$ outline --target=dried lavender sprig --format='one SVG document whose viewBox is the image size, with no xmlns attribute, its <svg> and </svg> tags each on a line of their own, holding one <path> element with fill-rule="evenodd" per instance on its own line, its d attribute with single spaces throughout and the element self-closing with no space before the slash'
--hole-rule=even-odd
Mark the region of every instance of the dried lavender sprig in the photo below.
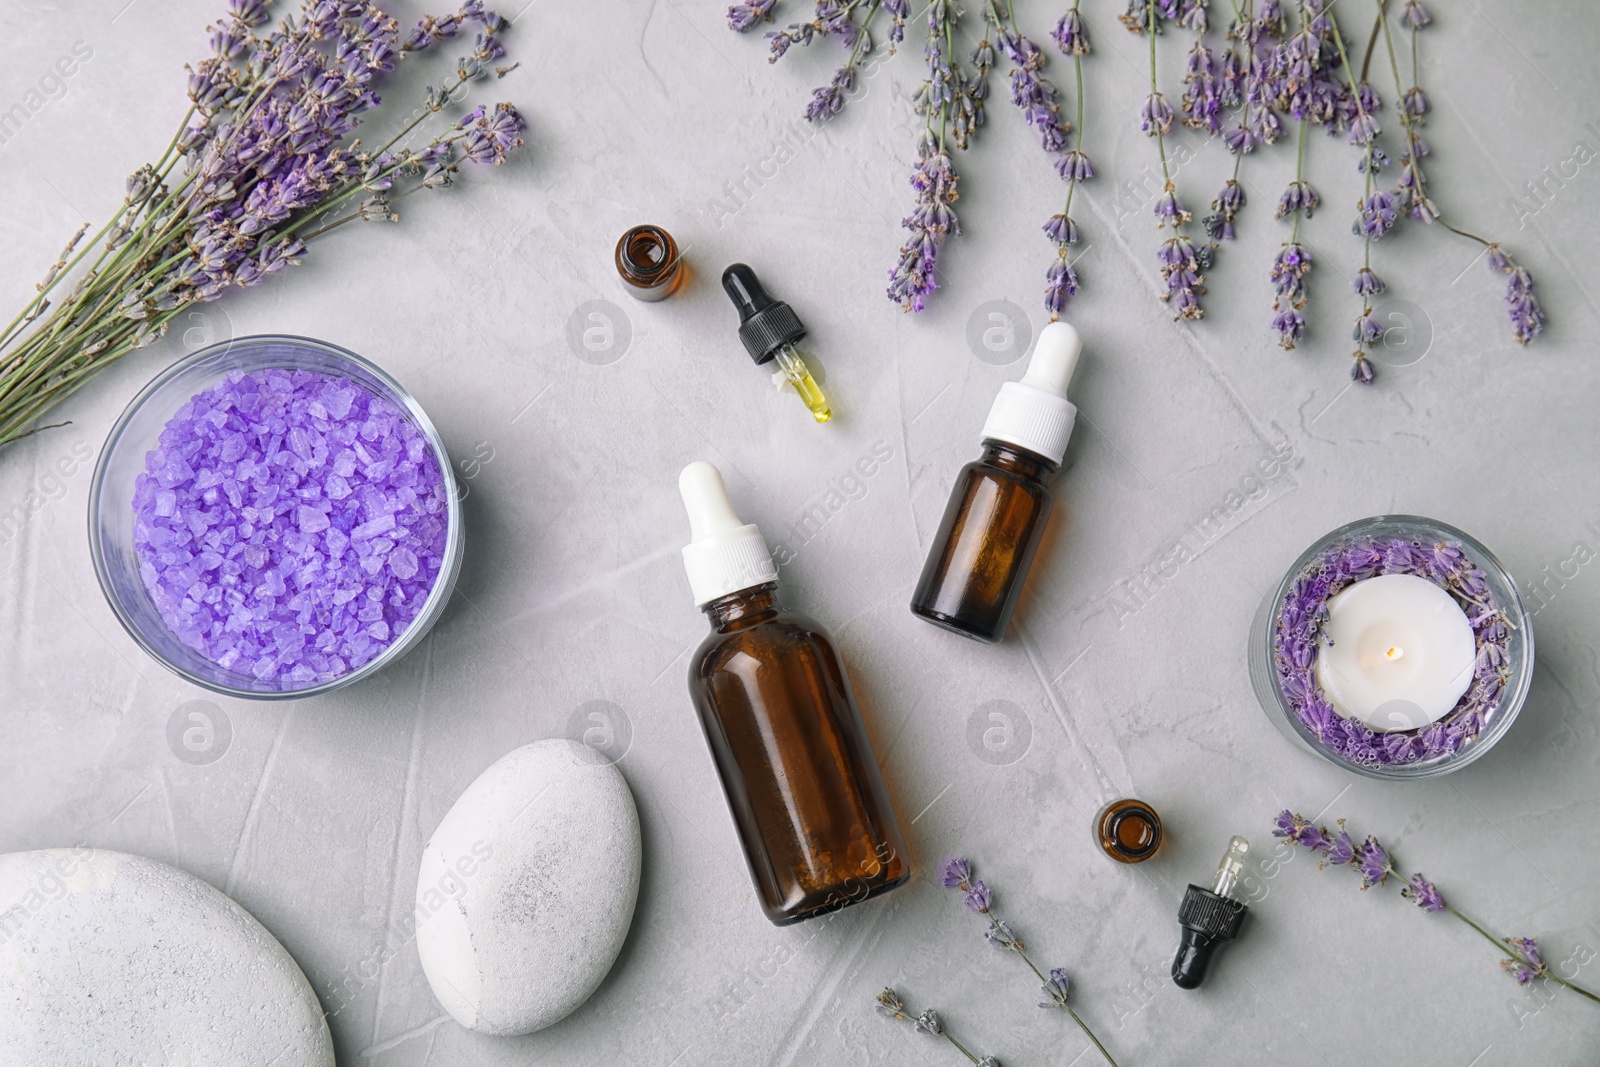
<svg viewBox="0 0 1600 1067">
<path fill-rule="evenodd" d="M 963 905 L 973 913 L 984 917 L 988 921 L 983 937 L 991 944 L 1014 953 L 1030 968 L 1041 983 L 1043 992 L 1047 999 L 1038 1005 L 1042 1008 L 1058 1007 L 1065 1010 L 1111 1066 L 1116 1067 L 1115 1061 L 1089 1027 L 1068 1002 L 1068 978 L 1065 969 L 1052 969 L 1047 977 L 1025 953 L 1023 942 L 1015 936 L 1009 925 L 992 913 L 993 894 L 985 882 L 974 877 L 972 863 L 966 858 L 948 858 L 939 867 L 940 884 L 963 893 Z"/>
<path fill-rule="evenodd" d="M 1362 875 L 1362 890 L 1385 884 L 1389 875 L 1399 873 L 1393 856 L 1371 835 L 1358 845 L 1345 828 L 1344 820 L 1338 820 L 1339 833 L 1335 835 L 1286 809 L 1275 818 L 1273 834 L 1304 847 L 1324 858 L 1317 866 L 1346 866 Z M 1476 922 L 1445 901 L 1437 888 L 1417 872 L 1402 881 L 1401 894 L 1429 913 L 1447 912 L 1459 919 L 1500 950 L 1509 952 L 1512 958 L 1501 961 L 1501 966 L 1522 986 L 1540 978 L 1548 978 L 1600 1004 L 1600 996 L 1550 971 L 1535 938 L 1495 938 Z"/>
<path fill-rule="evenodd" d="M 1417 60 L 1417 33 L 1432 21 L 1421 0 L 1408 0 L 1402 11 L 1401 22 L 1410 34 L 1413 83 L 1408 90 L 1403 83 L 1385 3 L 1378 3 L 1378 16 L 1389 58 L 1397 95 L 1403 101 L 1398 109 L 1407 142 L 1407 151 L 1402 160 L 1402 174 L 1394 196 L 1399 208 L 1425 224 L 1437 221 L 1449 232 L 1477 242 L 1488 251 L 1490 270 L 1509 276 L 1505 298 L 1514 335 L 1519 345 L 1525 345 L 1541 333 L 1547 317 L 1536 295 L 1532 276 L 1495 242 L 1453 225 L 1444 219 L 1430 194 L 1427 177 L 1418 161 L 1432 151 L 1417 131 L 1424 123 L 1428 107 L 1425 94 L 1420 86 L 1420 71 Z"/>
<path fill-rule="evenodd" d="M 1381 326 L 1374 317 L 1371 297 L 1384 290 L 1383 284 L 1371 268 L 1372 243 L 1388 232 L 1397 217 L 1392 201 L 1384 191 L 1375 189 L 1376 178 L 1385 161 L 1377 146 L 1377 138 L 1382 130 L 1374 115 L 1379 103 L 1376 93 L 1364 82 L 1357 85 L 1337 20 L 1330 9 L 1326 14 L 1345 74 L 1350 80 L 1350 98 L 1355 104 L 1357 115 L 1351 125 L 1349 140 L 1362 148 L 1362 159 L 1358 166 L 1364 177 L 1364 195 L 1352 230 L 1363 240 L 1363 265 L 1353 281 L 1353 288 L 1362 306 L 1351 333 L 1356 344 L 1350 376 L 1356 384 L 1371 384 L 1377 374 L 1368 353 L 1382 336 Z"/>
<path fill-rule="evenodd" d="M 1052 321 L 1057 321 L 1070 298 L 1077 293 L 1079 282 L 1075 266 L 1069 260 L 1070 249 L 1078 242 L 1078 228 L 1071 214 L 1074 193 L 1078 183 L 1092 178 L 1094 171 L 1089 157 L 1082 149 L 1085 102 L 1082 61 L 1091 49 L 1085 25 L 1079 10 L 1079 0 L 1073 0 L 1072 5 L 1059 21 L 1052 35 L 1062 53 L 1072 57 L 1076 87 L 1076 116 L 1071 128 L 1072 144 L 1058 162 L 1057 170 L 1068 185 L 1063 211 L 1048 221 L 1043 230 L 1057 248 L 1056 259 L 1047 270 L 1044 303 Z"/>
<path fill-rule="evenodd" d="M 875 997 L 877 1013 L 892 1020 L 910 1022 L 918 1033 L 944 1038 L 967 1058 L 969 1062 L 980 1067 L 1001 1067 L 1000 1062 L 992 1056 L 979 1057 L 971 1052 L 946 1029 L 943 1021 L 935 1009 L 926 1009 L 920 1013 L 915 1014 L 906 1006 L 898 993 L 891 987 L 887 987 Z"/>
<path fill-rule="evenodd" d="M 854 88 L 859 63 L 864 56 L 872 51 L 873 44 L 870 32 L 871 23 L 882 5 L 882 0 L 868 0 L 860 26 L 856 30 L 849 57 L 845 65 L 835 72 L 828 84 L 815 90 L 805 110 L 805 118 L 814 123 L 824 121 L 841 111 L 846 101 L 846 94 Z M 844 16 L 854 20 L 855 5 L 851 4 Z"/>
<path fill-rule="evenodd" d="M 1068 149 L 1071 124 L 1061 117 L 1055 84 L 1042 73 L 1046 54 L 1020 32 L 1013 15 L 1010 0 L 1006 0 L 1003 14 L 997 0 L 985 0 L 984 17 L 995 31 L 1002 50 L 1011 62 L 1011 100 L 1021 112 L 1026 122 L 1037 129 L 1043 151 L 1057 157 Z"/>
<path fill-rule="evenodd" d="M 953 0 L 931 0 L 928 11 L 928 39 L 924 50 L 928 73 L 917 95 L 916 107 L 924 117 L 924 127 L 917 146 L 917 164 L 909 181 L 917 195 L 914 210 L 901 221 L 910 235 L 902 246 L 897 264 L 891 271 L 887 295 L 907 312 L 924 310 L 926 298 L 937 288 L 937 259 L 947 236 L 960 233 L 959 220 L 952 206 L 958 196 L 958 178 L 946 144 L 953 116 L 970 113 L 971 88 L 953 55 L 955 25 L 961 13 Z M 954 136 L 958 147 L 963 146 L 963 125 L 957 125 Z M 940 123 L 936 134 L 932 123 L 936 115 Z M 964 100 L 970 110 L 962 112 Z"/>
<path fill-rule="evenodd" d="M 1319 201 L 1317 194 L 1304 179 L 1304 152 L 1308 119 L 1300 118 L 1298 126 L 1297 175 L 1278 204 L 1277 217 L 1292 217 L 1291 235 L 1274 261 L 1270 275 L 1275 289 L 1271 327 L 1278 334 L 1279 344 L 1285 351 L 1292 350 L 1304 334 L 1305 279 L 1310 273 L 1313 261 L 1311 254 L 1297 239 L 1302 216 L 1309 217 Z"/>
<path fill-rule="evenodd" d="M 1141 113 L 1141 129 L 1156 140 L 1164 183 L 1163 190 L 1154 207 L 1158 229 L 1170 225 L 1174 233 L 1158 249 L 1157 255 L 1165 288 L 1160 299 L 1174 310 L 1174 318 L 1200 319 L 1204 316 L 1198 297 L 1204 294 L 1204 270 L 1209 264 L 1209 250 L 1197 248 L 1180 230 L 1192 217 L 1178 199 L 1165 150 L 1164 137 L 1169 132 L 1175 116 L 1159 89 L 1157 77 L 1156 38 L 1160 30 L 1157 0 L 1130 0 L 1130 10 L 1119 18 L 1131 32 L 1147 34 L 1149 41 L 1149 93 Z M 1160 13 L 1163 18 L 1178 18 L 1177 0 L 1163 0 Z M 1142 18 L 1135 14 L 1142 6 Z"/>
</svg>

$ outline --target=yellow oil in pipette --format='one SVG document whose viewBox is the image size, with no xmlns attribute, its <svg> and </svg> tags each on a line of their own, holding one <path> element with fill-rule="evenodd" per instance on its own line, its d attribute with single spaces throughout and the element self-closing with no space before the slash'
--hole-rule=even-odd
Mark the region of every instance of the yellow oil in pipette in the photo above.
<svg viewBox="0 0 1600 1067">
<path fill-rule="evenodd" d="M 803 358 L 793 345 L 786 343 L 778 349 L 775 358 L 785 378 L 794 388 L 817 422 L 824 423 L 832 418 L 831 408 Z"/>
</svg>

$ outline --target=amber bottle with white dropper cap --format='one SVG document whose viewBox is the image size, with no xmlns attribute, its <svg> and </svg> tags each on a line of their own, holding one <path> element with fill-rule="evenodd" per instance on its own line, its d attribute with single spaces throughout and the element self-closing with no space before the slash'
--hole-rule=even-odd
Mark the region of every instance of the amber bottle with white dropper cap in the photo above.
<svg viewBox="0 0 1600 1067">
<path fill-rule="evenodd" d="M 734 819 L 763 910 L 774 924 L 789 924 L 886 892 L 909 879 L 910 860 L 843 666 L 829 634 L 817 623 L 776 603 L 777 572 L 758 528 L 739 521 L 718 468 L 701 460 L 684 468 L 678 482 L 691 525 L 691 542 L 682 550 L 692 592 L 713 628 L 690 662 L 689 686 Z"/>
<path fill-rule="evenodd" d="M 1048 480 L 1062 462 L 1075 419 L 1076 407 L 1067 400 L 1067 389 L 1078 361 L 1081 343 L 1075 328 L 1057 320 L 1042 330 L 1023 379 L 1003 385 L 982 431 L 983 457 L 962 467 L 911 602 L 912 612 L 928 621 L 981 641 L 1000 642 L 1005 634 L 1053 506 Z"/>
</svg>

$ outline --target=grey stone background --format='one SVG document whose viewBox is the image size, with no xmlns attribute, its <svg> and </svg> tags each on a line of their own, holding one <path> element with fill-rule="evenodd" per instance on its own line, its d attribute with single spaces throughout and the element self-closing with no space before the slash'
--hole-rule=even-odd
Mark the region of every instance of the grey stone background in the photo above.
<svg viewBox="0 0 1600 1067">
<path fill-rule="evenodd" d="M 1007 300 L 1041 328 L 1039 292 L 1051 251 L 1038 230 L 1064 192 L 996 78 L 989 125 L 960 167 L 965 235 L 948 244 L 932 308 L 910 318 L 881 295 L 907 206 L 921 35 L 871 75 L 840 118 L 813 132 L 797 116 L 840 57 L 827 41 L 769 68 L 761 41 L 727 33 L 721 0 L 603 1 L 526 7 L 508 41 L 523 67 L 490 90 L 530 117 L 529 150 L 510 166 L 402 205 L 403 224 L 344 228 L 292 272 L 198 311 L 165 341 L 103 374 L 60 411 L 73 421 L 0 454 L 0 513 L 39 490 L 48 502 L 0 546 L 0 852 L 84 842 L 173 862 L 232 894 L 284 942 L 321 993 L 344 1065 L 960 1063 L 955 1051 L 872 1015 L 871 996 L 889 982 L 1008 1066 L 1096 1062 L 1069 1019 L 1034 1008 L 1036 984 L 931 877 L 941 856 L 970 854 L 1039 962 L 1071 970 L 1078 1008 L 1124 1064 L 1392 1064 L 1468 1067 L 1594 1063 L 1600 1009 L 1565 992 L 1518 989 L 1466 928 L 1271 846 L 1270 819 L 1284 806 L 1373 833 L 1499 933 L 1537 935 L 1588 984 L 1600 984 L 1596 835 L 1600 681 L 1596 268 L 1597 26 L 1589 4 L 1437 0 L 1425 44 L 1435 191 L 1448 218 L 1504 240 L 1535 274 L 1552 323 L 1535 345 L 1519 351 L 1503 316 L 1502 287 L 1467 241 L 1409 226 L 1377 246 L 1375 264 L 1406 312 L 1376 386 L 1349 387 L 1354 151 L 1317 134 L 1307 158 L 1326 205 L 1303 230 L 1316 255 L 1306 344 L 1286 355 L 1269 336 L 1269 263 L 1287 229 L 1270 212 L 1294 165 L 1289 145 L 1249 158 L 1241 239 L 1218 257 L 1202 323 L 1173 325 L 1155 298 L 1154 146 L 1136 131 L 1144 51 L 1092 0 L 1086 143 L 1101 172 L 1082 192 L 1080 424 L 1057 487 L 1060 504 L 1010 641 L 983 648 L 914 621 L 905 606 L 957 466 L 973 456 L 988 403 L 1023 355 L 969 348 L 969 321 Z M 165 363 L 200 344 L 259 331 L 316 335 L 379 360 L 415 393 L 442 430 L 467 487 L 468 555 L 455 599 L 424 645 L 379 677 L 328 697 L 273 705 L 212 698 L 161 669 L 123 635 L 94 582 L 83 527 L 90 463 L 52 480 L 56 460 L 99 447 L 124 403 Z M 1261 597 L 1305 544 L 1345 520 L 1392 510 L 1429 514 L 1471 531 L 1500 555 L 1538 605 L 1538 676 L 1517 725 L 1488 759 L 1432 783 L 1361 781 L 1291 748 L 1260 713 L 1245 675 L 1245 631 Z M 914 853 L 916 880 L 881 901 L 781 931 L 761 918 L 685 687 L 686 659 L 705 631 L 682 574 L 677 469 L 695 457 L 722 465 L 744 516 L 790 550 L 783 594 L 837 634 Z M 433 1000 L 403 929 L 422 843 L 466 784 L 509 748 L 592 726 L 605 715 L 644 821 L 646 873 L 632 934 L 612 975 L 586 1007 L 545 1033 L 507 1041 L 462 1032 Z M 0 144 L 2 304 L 19 305 L 72 229 L 110 213 L 127 173 L 161 149 L 183 109 L 184 63 L 201 57 L 211 0 L 13 0 L 0 9 L 0 107 L 21 101 L 79 40 L 94 54 Z M 742 355 L 717 274 L 745 259 L 805 318 L 839 418 L 819 428 Z M 1256 843 L 1251 926 L 1198 993 L 1166 979 L 1184 885 L 1206 878 L 1233 832 Z M 615 237 L 643 220 L 664 224 L 688 250 L 691 284 L 665 304 L 631 303 L 609 265 Z M 1163 813 L 1171 842 L 1147 865 L 1119 868 L 1090 845 L 1090 815 L 1117 795 L 1138 795 Z M 1222 146 L 1181 134 L 1180 193 L 1202 207 L 1232 166 Z M 610 302 L 616 344 L 598 355 L 568 345 L 569 320 L 594 300 Z M 197 700 L 228 736 L 203 763 L 168 738 Z M 437 57 L 389 83 L 400 108 L 442 75 Z M 1023 28 L 1041 41 L 1066 5 L 1018 3 Z M 1184 44 L 1163 41 L 1163 82 L 1176 98 Z M 1335 9 L 1364 44 L 1371 0 Z M 1009 748 L 982 743 L 993 712 L 1011 721 Z M 874 450 L 889 454 L 868 479 L 849 475 Z M 1194 560 L 1162 567 L 1182 542 Z"/>
</svg>

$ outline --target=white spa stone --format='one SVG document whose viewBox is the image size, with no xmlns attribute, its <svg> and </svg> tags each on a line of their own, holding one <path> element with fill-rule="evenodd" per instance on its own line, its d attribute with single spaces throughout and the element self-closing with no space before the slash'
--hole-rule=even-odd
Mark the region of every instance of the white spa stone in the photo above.
<svg viewBox="0 0 1600 1067">
<path fill-rule="evenodd" d="M 334 1067 L 334 1052 L 321 1007 L 309 982 L 283 946 L 239 904 L 196 877 L 149 858 L 79 847 L 0 855 L 0 1052 L 0 1063 L 81 1067 L 133 1065 L 295 1065 Z"/>
<path fill-rule="evenodd" d="M 569 1014 L 591 995 L 611 968 L 631 925 L 640 880 L 641 842 L 637 811 L 624 777 L 601 753 L 571 740 L 547 740 L 518 748 L 491 765 L 459 797 L 424 847 L 416 898 L 417 945 L 423 969 L 438 1000 L 463 1027 L 495 1035 L 525 1034 L 547 1027 Z"/>
</svg>

